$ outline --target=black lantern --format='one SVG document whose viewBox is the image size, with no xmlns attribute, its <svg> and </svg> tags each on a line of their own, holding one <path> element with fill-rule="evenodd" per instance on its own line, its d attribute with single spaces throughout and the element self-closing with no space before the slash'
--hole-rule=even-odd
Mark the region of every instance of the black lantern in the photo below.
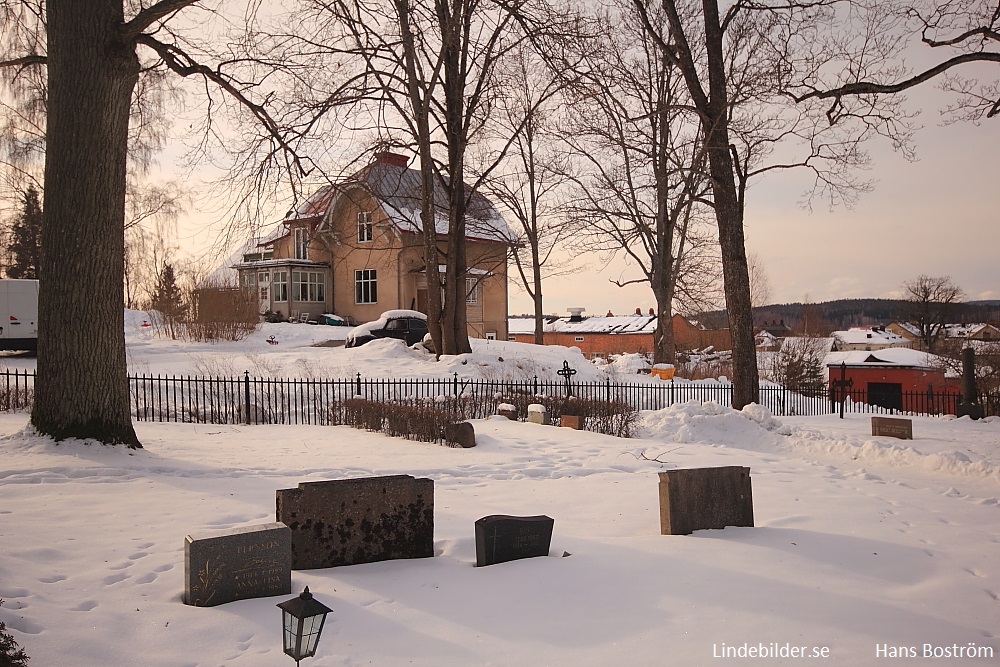
<svg viewBox="0 0 1000 667">
<path fill-rule="evenodd" d="M 298 663 L 301 659 L 314 656 L 325 621 L 326 615 L 333 610 L 314 599 L 307 586 L 302 593 L 297 597 L 276 605 L 283 610 L 283 651 Z"/>
</svg>

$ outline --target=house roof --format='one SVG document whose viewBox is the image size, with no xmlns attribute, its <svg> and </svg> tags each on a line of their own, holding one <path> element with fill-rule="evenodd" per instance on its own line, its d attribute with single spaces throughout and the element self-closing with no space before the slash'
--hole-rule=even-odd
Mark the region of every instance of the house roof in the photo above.
<svg viewBox="0 0 1000 667">
<path fill-rule="evenodd" d="M 619 334 L 654 333 L 656 326 L 656 316 L 642 315 L 632 315 L 630 316 L 611 316 L 588 317 L 578 321 L 570 321 L 570 317 L 557 317 L 547 316 L 543 328 L 543 332 L 582 334 L 586 333 Z M 529 334 L 534 332 L 534 318 L 509 318 L 508 323 L 508 333 L 513 334 Z"/>
<path fill-rule="evenodd" d="M 418 233 L 422 231 L 420 216 L 422 198 L 420 172 L 406 166 L 407 157 L 389 153 L 381 153 L 376 161 L 341 181 L 320 188 L 298 207 L 287 214 L 283 223 L 320 220 L 337 201 L 354 187 L 363 187 L 378 200 L 385 214 L 401 232 Z M 468 199 L 466 218 L 466 238 L 471 239 L 508 243 L 517 238 L 497 209 L 482 193 L 475 192 Z M 449 231 L 446 193 L 437 183 L 434 192 L 435 223 L 437 234 L 447 235 Z"/>
<path fill-rule="evenodd" d="M 938 356 L 908 348 L 901 348 L 897 347 L 873 351 L 866 351 L 858 350 L 850 351 L 830 352 L 825 356 L 824 365 L 828 367 L 839 366 L 843 363 L 850 367 L 906 367 L 930 370 L 934 368 Z"/>
<path fill-rule="evenodd" d="M 909 340 L 897 334 L 879 329 L 875 329 L 868 327 L 853 327 L 845 331 L 837 331 L 833 332 L 832 336 L 844 344 L 862 344 L 899 345 L 910 344 Z"/>
</svg>

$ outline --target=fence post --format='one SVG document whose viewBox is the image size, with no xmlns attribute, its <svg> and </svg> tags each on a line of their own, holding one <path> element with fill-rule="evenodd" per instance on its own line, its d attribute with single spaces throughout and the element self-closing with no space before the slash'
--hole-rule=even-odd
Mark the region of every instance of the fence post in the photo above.
<svg viewBox="0 0 1000 667">
<path fill-rule="evenodd" d="M 250 426 L 251 423 L 251 401 L 250 384 L 249 371 L 245 370 L 244 384 L 245 412 L 245 423 Z"/>
<path fill-rule="evenodd" d="M 362 392 L 361 384 L 362 384 L 360 371 L 359 373 L 358 371 L 356 379 L 356 387 L 355 396 L 361 396 Z"/>
<path fill-rule="evenodd" d="M 536 373 L 533 378 L 533 395 L 537 395 L 538 393 L 538 378 Z"/>
<path fill-rule="evenodd" d="M 458 373 L 454 371 L 453 382 L 453 394 L 457 400 L 458 394 Z"/>
</svg>

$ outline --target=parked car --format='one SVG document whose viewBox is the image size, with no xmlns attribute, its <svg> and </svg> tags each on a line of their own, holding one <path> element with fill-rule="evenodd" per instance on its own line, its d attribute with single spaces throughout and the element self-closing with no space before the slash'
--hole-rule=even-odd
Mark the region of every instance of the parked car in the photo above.
<svg viewBox="0 0 1000 667">
<path fill-rule="evenodd" d="M 426 315 L 417 311 L 409 310 L 393 310 L 382 313 L 379 319 L 356 327 L 349 332 L 344 346 L 348 348 L 358 347 L 378 338 L 393 338 L 405 341 L 408 346 L 413 345 L 423 340 L 428 331 Z"/>
</svg>

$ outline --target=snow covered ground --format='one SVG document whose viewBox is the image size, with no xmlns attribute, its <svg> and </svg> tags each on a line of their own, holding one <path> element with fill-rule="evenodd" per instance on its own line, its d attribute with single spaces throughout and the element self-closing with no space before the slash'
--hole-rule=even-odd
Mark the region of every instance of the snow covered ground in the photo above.
<svg viewBox="0 0 1000 667">
<path fill-rule="evenodd" d="M 496 418 L 474 422 L 479 446 L 465 451 L 396 439 L 343 427 L 135 424 L 145 450 L 131 451 L 78 442 L 53 443 L 27 432 L 25 414 L 0 414 L 0 618 L 37 665 L 262 666 L 293 664 L 281 652 L 279 596 L 199 609 L 182 604 L 184 535 L 274 521 L 274 491 L 308 481 L 406 473 L 435 480 L 435 558 L 292 572 L 293 592 L 305 586 L 332 609 L 317 656 L 303 665 L 701 665 L 740 661 L 761 664 L 998 664 L 1000 647 L 1000 419 L 914 418 L 912 442 L 872 436 L 867 415 L 775 418 L 755 405 L 740 413 L 709 402 L 643 413 L 640 437 L 629 440 Z M 314 337 L 344 331 L 334 327 L 275 325 L 240 343 L 215 346 L 162 341 L 137 326 L 128 334 L 130 364 L 147 372 L 195 372 L 200 365 L 230 366 L 237 372 L 254 360 L 278 374 L 339 369 L 405 377 L 469 372 L 513 373 L 514 364 L 555 369 L 571 351 L 527 349 L 502 341 L 479 347 L 473 354 L 436 363 L 392 342 L 351 350 L 307 347 Z M 748 465 L 752 472 L 756 527 L 697 532 L 690 536 L 659 536 L 657 472 L 675 467 Z M 550 556 L 476 569 L 473 523 L 487 514 L 548 515 L 556 520 Z M 811 657 L 718 658 L 747 650 L 788 653 L 802 646 Z M 987 657 L 923 658 L 930 655 L 973 651 Z M 33 366 L 33 359 L 6 358 L 9 367 Z"/>
</svg>

